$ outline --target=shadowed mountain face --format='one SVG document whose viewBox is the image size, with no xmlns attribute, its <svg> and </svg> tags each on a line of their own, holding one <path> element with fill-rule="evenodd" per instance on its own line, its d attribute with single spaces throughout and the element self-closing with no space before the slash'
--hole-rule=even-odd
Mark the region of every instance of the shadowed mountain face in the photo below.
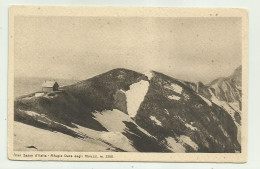
<svg viewBox="0 0 260 169">
<path fill-rule="evenodd" d="M 15 135 L 14 148 L 17 150 L 32 150 L 27 147 L 35 147 L 33 150 L 42 151 L 52 150 L 63 151 L 123 151 L 156 152 L 206 152 L 219 153 L 224 152 L 229 153 L 241 151 L 240 142 L 240 109 L 236 110 L 231 103 L 233 101 L 241 100 L 241 80 L 239 77 L 239 69 L 235 71 L 234 75 L 226 78 L 220 84 L 219 80 L 208 85 L 184 82 L 154 71 L 147 74 L 143 74 L 125 69 L 115 69 L 108 72 L 84 81 L 68 86 L 63 87 L 63 91 L 47 93 L 40 95 L 33 94 L 21 97 L 15 100 L 15 124 L 14 129 Z M 27 134 L 24 130 L 30 131 L 30 135 Z M 228 88 L 223 84 L 229 83 Z M 239 80 L 240 82 L 240 96 L 239 93 Z"/>
<path fill-rule="evenodd" d="M 205 85 L 200 82 L 196 84 L 185 82 L 187 86 L 188 86 L 199 94 L 205 97 L 210 100 L 217 105 L 225 110 L 232 118 L 238 128 L 237 137 L 240 144 L 241 136 L 240 130 L 241 126 L 241 115 L 242 105 L 241 107 L 242 99 L 242 66 L 239 66 L 233 73 L 233 74 L 225 78 L 219 78 L 215 80 L 213 80 L 210 84 L 206 85 Z"/>
<path fill-rule="evenodd" d="M 231 102 L 238 102 L 240 105 L 240 110 L 241 108 L 241 102 L 242 90 L 241 86 L 242 86 L 241 82 L 242 78 L 242 66 L 239 66 L 234 72 L 232 75 L 226 78 L 220 78 L 213 81 L 209 84 L 210 87 L 213 92 L 218 99 L 222 101 Z"/>
</svg>

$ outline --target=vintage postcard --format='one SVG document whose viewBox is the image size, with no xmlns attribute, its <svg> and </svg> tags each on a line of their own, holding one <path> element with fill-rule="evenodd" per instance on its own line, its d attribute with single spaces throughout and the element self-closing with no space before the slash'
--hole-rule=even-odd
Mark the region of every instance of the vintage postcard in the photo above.
<svg viewBox="0 0 260 169">
<path fill-rule="evenodd" d="M 8 156 L 12 160 L 46 160 L 69 161 L 140 161 L 163 162 L 235 162 L 239 163 L 247 161 L 247 106 L 248 56 L 248 14 L 246 9 L 197 8 L 117 7 L 61 7 L 31 6 L 11 6 L 9 10 L 9 49 Z"/>
</svg>

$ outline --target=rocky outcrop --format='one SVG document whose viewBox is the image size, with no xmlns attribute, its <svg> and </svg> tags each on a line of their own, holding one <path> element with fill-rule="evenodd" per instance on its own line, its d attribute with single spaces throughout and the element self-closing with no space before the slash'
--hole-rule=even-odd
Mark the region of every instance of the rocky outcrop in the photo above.
<svg viewBox="0 0 260 169">
<path fill-rule="evenodd" d="M 121 90 L 119 90 L 115 92 L 114 97 L 114 102 L 115 108 L 125 113 L 126 114 L 128 114 L 127 109 L 127 103 L 125 91 Z"/>
</svg>

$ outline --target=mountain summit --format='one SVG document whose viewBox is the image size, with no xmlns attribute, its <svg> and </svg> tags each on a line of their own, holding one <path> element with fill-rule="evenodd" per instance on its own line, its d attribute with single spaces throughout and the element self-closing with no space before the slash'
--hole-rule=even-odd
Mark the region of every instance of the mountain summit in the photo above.
<svg viewBox="0 0 260 169">
<path fill-rule="evenodd" d="M 227 108 L 234 101 L 241 100 L 241 80 L 239 77 L 239 69 L 235 71 L 234 75 L 223 79 L 212 82 L 209 86 L 202 84 L 196 84 L 189 82 L 185 82 L 168 76 L 158 72 L 152 71 L 147 74 L 143 74 L 130 70 L 119 68 L 107 72 L 86 80 L 67 86 L 63 87 L 62 91 L 45 93 L 39 96 L 33 94 L 21 97 L 15 100 L 15 109 L 14 113 L 15 117 L 15 141 L 14 146 L 15 150 L 27 150 L 33 146 L 34 150 L 85 151 L 104 151 L 159 152 L 174 152 L 178 153 L 191 152 L 228 153 L 241 151 L 239 130 L 240 124 L 240 112 L 231 107 Z M 239 88 L 239 81 L 240 79 L 240 91 Z"/>
</svg>

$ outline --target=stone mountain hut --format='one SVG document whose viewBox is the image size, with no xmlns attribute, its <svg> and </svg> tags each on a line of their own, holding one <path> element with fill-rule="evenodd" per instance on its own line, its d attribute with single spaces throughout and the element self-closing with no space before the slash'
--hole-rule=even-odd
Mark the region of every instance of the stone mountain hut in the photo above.
<svg viewBox="0 0 260 169">
<path fill-rule="evenodd" d="M 49 92 L 58 91 L 59 87 L 58 83 L 55 81 L 45 81 L 42 85 L 42 92 Z"/>
</svg>

